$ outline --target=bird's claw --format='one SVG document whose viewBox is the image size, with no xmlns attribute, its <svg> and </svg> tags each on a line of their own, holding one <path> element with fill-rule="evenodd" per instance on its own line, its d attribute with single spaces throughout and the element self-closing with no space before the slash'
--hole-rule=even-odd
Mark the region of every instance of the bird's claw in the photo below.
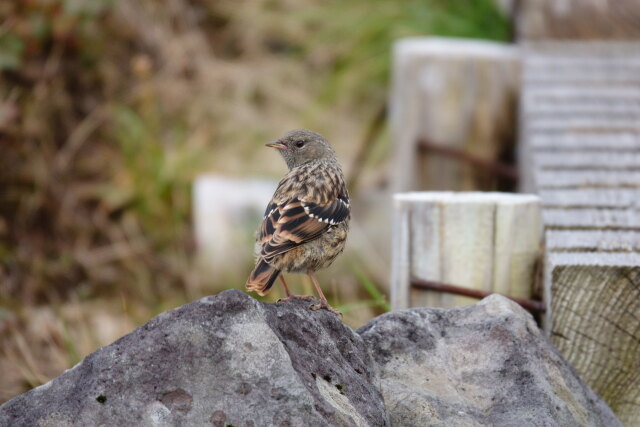
<svg viewBox="0 0 640 427">
<path fill-rule="evenodd" d="M 298 299 L 308 301 L 315 301 L 317 298 L 315 296 L 295 295 L 289 295 L 289 296 L 277 300 L 277 302 L 289 302 Z"/>
<path fill-rule="evenodd" d="M 310 309 L 314 311 L 321 310 L 319 309 L 324 309 L 339 316 L 342 316 L 342 313 L 330 306 L 327 301 L 320 301 L 319 303 L 310 305 L 309 308 Z"/>
</svg>

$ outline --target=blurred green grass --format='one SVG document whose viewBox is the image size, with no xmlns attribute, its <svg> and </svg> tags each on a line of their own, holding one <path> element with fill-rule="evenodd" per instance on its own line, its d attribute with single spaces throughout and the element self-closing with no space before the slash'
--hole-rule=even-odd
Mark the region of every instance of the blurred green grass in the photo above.
<svg viewBox="0 0 640 427">
<path fill-rule="evenodd" d="M 0 319 L 0 363 L 24 373 L 0 385 L 3 400 L 60 372 L 95 347 L 106 343 L 160 311 L 226 288 L 239 288 L 248 270 L 242 264 L 235 273 L 209 277 L 197 273 L 191 222 L 191 183 L 196 174 L 207 171 L 239 176 L 266 174 L 278 178 L 284 169 L 282 164 L 270 164 L 255 146 L 293 127 L 310 127 L 329 137 L 347 166 L 368 121 L 385 102 L 391 62 L 391 45 L 395 38 L 430 34 L 508 40 L 510 26 L 491 0 L 300 1 L 274 0 L 260 2 L 214 1 L 36 0 L 0 3 L 0 251 L 0 308 L 7 314 Z M 356 258 L 327 292 L 345 313 L 346 322 L 356 325 L 389 308 L 380 283 L 373 282 L 364 262 Z M 60 327 L 42 328 L 48 335 L 38 340 L 25 324 L 48 306 L 57 308 Z M 99 336 L 89 315 L 99 301 L 112 312 L 110 332 Z M 374 174 L 384 159 L 388 142 L 384 133 L 373 149 Z M 366 191 L 367 181 L 357 190 Z"/>
<path fill-rule="evenodd" d="M 307 54 L 316 49 L 332 47 L 333 63 L 325 77 L 324 85 L 319 100 L 323 106 L 330 105 L 338 101 L 368 104 L 374 101 L 381 103 L 386 99 L 391 63 L 391 45 L 398 38 L 428 35 L 486 39 L 504 41 L 510 38 L 510 28 L 507 20 L 492 0 L 413 0 L 391 1 L 375 0 L 368 2 L 347 2 L 333 1 L 318 10 L 308 10 L 304 15 L 322 30 L 308 45 Z"/>
</svg>

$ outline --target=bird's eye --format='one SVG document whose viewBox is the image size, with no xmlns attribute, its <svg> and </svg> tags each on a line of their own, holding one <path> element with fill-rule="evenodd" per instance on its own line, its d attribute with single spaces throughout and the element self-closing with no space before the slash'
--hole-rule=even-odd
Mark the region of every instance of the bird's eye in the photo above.
<svg viewBox="0 0 640 427">
<path fill-rule="evenodd" d="M 295 143 L 295 145 L 297 148 L 301 148 L 306 144 L 303 141 L 299 141 Z"/>
</svg>

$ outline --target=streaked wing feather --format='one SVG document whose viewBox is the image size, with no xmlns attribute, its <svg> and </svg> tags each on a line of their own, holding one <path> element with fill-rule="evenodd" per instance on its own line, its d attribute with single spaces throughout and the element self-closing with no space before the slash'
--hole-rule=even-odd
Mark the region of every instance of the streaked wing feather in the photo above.
<svg viewBox="0 0 640 427">
<path fill-rule="evenodd" d="M 276 230 L 276 226 L 277 222 L 280 217 L 280 212 L 277 208 L 278 204 L 274 202 L 270 202 L 267 206 L 261 226 L 259 234 L 258 239 L 262 244 L 266 243 L 273 235 Z"/>
<path fill-rule="evenodd" d="M 345 220 L 349 215 L 349 199 L 345 196 L 336 198 L 331 202 L 323 205 L 311 202 L 307 202 L 295 199 L 280 203 L 272 203 L 267 209 L 268 216 L 264 217 L 259 238 L 262 245 L 261 254 L 265 259 L 269 259 L 276 255 L 286 252 L 301 244 L 308 242 L 317 238 L 329 227 Z"/>
<path fill-rule="evenodd" d="M 325 205 L 321 205 L 314 203 L 305 203 L 306 210 L 311 218 L 316 218 L 324 222 L 328 222 L 330 224 L 336 224 L 342 222 L 348 217 L 350 212 L 349 199 L 345 197 L 339 197 L 331 203 Z"/>
</svg>

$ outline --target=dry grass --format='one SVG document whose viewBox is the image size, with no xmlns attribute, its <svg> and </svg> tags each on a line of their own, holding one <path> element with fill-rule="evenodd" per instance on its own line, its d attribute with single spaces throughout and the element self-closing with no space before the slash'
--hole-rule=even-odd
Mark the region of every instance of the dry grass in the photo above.
<svg viewBox="0 0 640 427">
<path fill-rule="evenodd" d="M 390 39 L 399 36 L 421 34 L 435 28 L 439 34 L 504 36 L 505 22 L 487 6 L 491 1 L 461 1 L 454 7 L 443 1 L 352 2 L 320 1 L 152 0 L 35 0 L 20 2 L 0 2 L 0 340 L 0 402 L 60 374 L 98 346 L 105 345 L 165 309 L 238 284 L 227 277 L 202 277 L 195 267 L 191 223 L 191 181 L 196 174 L 207 171 L 239 176 L 282 174 L 282 163 L 265 163 L 256 145 L 294 127 L 309 127 L 326 134 L 347 164 L 367 123 L 385 101 Z M 320 276 L 334 302 L 344 308 L 346 322 L 356 326 L 385 309 L 384 297 L 372 281 L 362 254 L 348 254 L 332 274 Z M 382 137 L 372 158 L 376 166 L 369 175 L 375 180 L 387 149 Z M 308 283 L 293 280 L 299 292 L 311 290 Z"/>
<path fill-rule="evenodd" d="M 0 389 L 0 400 L 3 401 L 30 388 L 44 383 L 80 361 L 85 356 L 97 348 L 108 344 L 132 330 L 140 320 L 146 319 L 149 313 L 139 311 L 135 313 L 121 301 L 104 301 L 80 302 L 76 300 L 50 306 L 26 307 L 9 315 L 5 313 L 0 331 L 0 371 L 4 373 Z"/>
</svg>

